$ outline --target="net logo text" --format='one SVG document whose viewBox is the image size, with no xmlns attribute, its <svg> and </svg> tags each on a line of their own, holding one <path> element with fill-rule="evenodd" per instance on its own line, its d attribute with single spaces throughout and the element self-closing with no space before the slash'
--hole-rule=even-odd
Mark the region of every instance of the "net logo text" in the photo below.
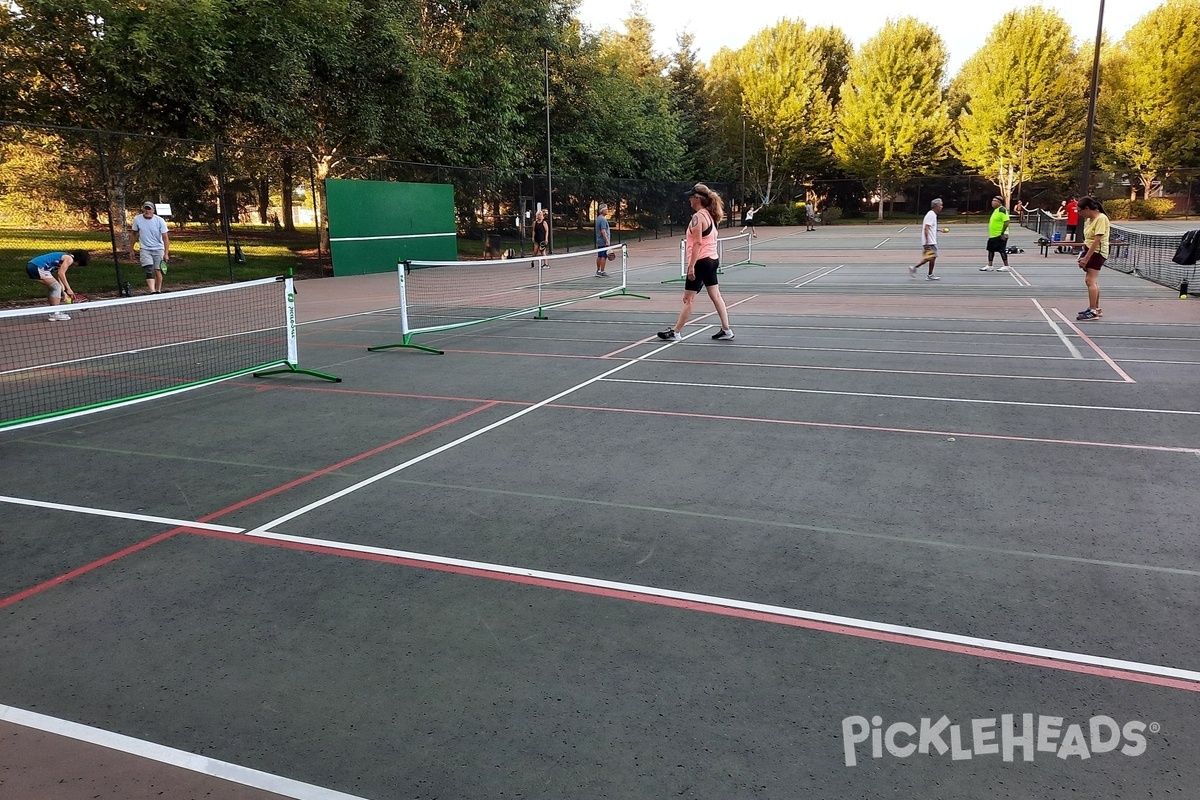
<svg viewBox="0 0 1200 800">
<path fill-rule="evenodd" d="M 1087 722 L 1068 723 L 1063 717 L 1026 713 L 1020 715 L 1004 714 L 999 717 L 972 719 L 963 724 L 954 723 L 944 714 L 940 719 L 922 718 L 915 724 L 902 721 L 892 722 L 885 726 L 882 717 L 849 716 L 842 720 L 842 735 L 846 767 L 852 767 L 869 752 L 871 759 L 883 759 L 885 753 L 900 760 L 916 754 L 949 754 L 952 761 L 967 761 L 976 757 L 999 756 L 1006 762 L 1013 762 L 1019 751 L 1022 761 L 1033 762 L 1038 754 L 1048 754 L 1063 760 L 1075 757 L 1085 761 L 1095 755 L 1117 752 L 1129 757 L 1139 756 L 1147 750 L 1146 732 L 1158 733 L 1160 725 L 1132 719 L 1122 725 L 1107 715 L 1092 716 Z"/>
</svg>

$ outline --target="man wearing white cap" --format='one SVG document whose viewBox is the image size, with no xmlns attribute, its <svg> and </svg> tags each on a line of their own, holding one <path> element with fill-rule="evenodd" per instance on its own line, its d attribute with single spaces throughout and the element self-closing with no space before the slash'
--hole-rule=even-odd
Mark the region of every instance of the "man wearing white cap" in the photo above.
<svg viewBox="0 0 1200 800">
<path fill-rule="evenodd" d="M 148 290 L 153 294 L 162 293 L 165 266 L 169 259 L 169 238 L 166 222 L 155 213 L 155 206 L 151 201 L 145 201 L 142 205 L 142 213 L 134 218 L 131 229 L 139 235 L 139 261 L 144 271 Z"/>
</svg>

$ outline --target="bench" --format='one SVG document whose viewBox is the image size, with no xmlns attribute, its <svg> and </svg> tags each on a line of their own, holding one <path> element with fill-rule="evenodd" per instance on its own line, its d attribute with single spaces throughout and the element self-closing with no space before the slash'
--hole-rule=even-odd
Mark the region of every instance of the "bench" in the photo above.
<svg viewBox="0 0 1200 800">
<path fill-rule="evenodd" d="M 1048 257 L 1049 251 L 1051 247 L 1064 249 L 1072 252 L 1086 248 L 1086 243 L 1078 241 L 1054 241 L 1042 238 L 1037 241 L 1042 257 Z M 1128 242 L 1118 241 L 1109 242 L 1109 258 L 1120 258 L 1128 247 Z"/>
</svg>

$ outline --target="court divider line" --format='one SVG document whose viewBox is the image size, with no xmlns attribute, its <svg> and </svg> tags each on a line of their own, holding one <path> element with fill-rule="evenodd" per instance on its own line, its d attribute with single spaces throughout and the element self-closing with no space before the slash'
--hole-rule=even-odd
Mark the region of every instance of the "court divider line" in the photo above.
<svg viewBox="0 0 1200 800">
<path fill-rule="evenodd" d="M 791 608 L 722 597 L 539 570 L 277 533 L 260 529 L 242 534 L 203 532 L 196 535 L 257 543 L 297 550 L 399 565 L 590 595 L 778 624 L 876 641 L 1147 684 L 1200 693 L 1200 672 L 1172 667 L 1052 649 Z"/>
<path fill-rule="evenodd" d="M 1009 274 L 1017 283 L 1020 286 L 1028 287 L 1033 285 L 1014 267 L 1010 267 Z"/>
<path fill-rule="evenodd" d="M 296 518 L 404 470 L 516 420 L 620 371 L 639 363 L 677 343 L 673 341 L 635 358 L 538 402 L 519 410 L 508 416 L 386 470 L 257 527 L 247 535 L 257 535 L 284 522 Z M 683 338 L 686 339 L 699 334 L 713 327 L 709 324 Z"/>
<path fill-rule="evenodd" d="M 672 341 L 596 376 L 522 409 L 506 417 L 448 443 L 402 463 L 260 526 L 250 531 L 250 535 L 266 530 L 286 521 L 293 519 L 435 456 L 533 412 L 622 370 L 640 363 L 678 343 Z M 710 329 L 712 325 L 705 325 L 682 338 L 685 340 Z M 726 306 L 732 308 L 755 299 L 755 294 Z M 716 313 L 715 311 L 698 318 L 703 319 Z M 256 502 L 256 498 L 246 502 Z"/>
<path fill-rule="evenodd" d="M 1047 438 L 968 432 L 944 431 L 842 423 L 778 419 L 656 410 L 559 404 L 553 407 L 581 410 L 672 417 L 718 421 L 745 422 L 860 431 L 968 438 L 1041 444 L 1066 445 L 1171 453 L 1200 454 L 1200 448 L 1154 445 L 1148 445 Z"/>
<path fill-rule="evenodd" d="M 1107 363 L 1123 378 L 1124 382 L 1131 383 L 1137 382 L 1131 377 L 1090 338 L 1056 308 L 1050 309 L 1086 343 Z"/>
<path fill-rule="evenodd" d="M 163 524 L 183 528 L 231 532 L 240 532 L 245 528 L 228 526 L 156 516 L 56 503 L 0 495 L 0 503 L 4 503 L 99 516 L 133 521 Z"/>
<path fill-rule="evenodd" d="M 1062 330 L 1052 319 L 1036 298 L 1031 298 L 1035 306 L 1063 344 L 1067 347 L 1073 358 L 1082 359 L 1082 355 Z"/>
<path fill-rule="evenodd" d="M 198 523 L 207 523 L 212 520 L 369 457 L 470 416 L 498 405 L 498 402 L 486 402 L 480 406 L 411 434 L 276 487 L 222 509 L 199 517 Z M 196 532 L 197 524 L 192 522 L 187 522 L 170 530 L 135 544 L 6 597 L 0 598 L 0 609 L 16 603 L 47 590 L 186 531 Z M 83 511 L 95 514 L 102 510 L 79 508 Z"/>
<path fill-rule="evenodd" d="M 359 797 L 192 753 L 90 726 L 6 705 L 0 705 L 0 721 L 6 722 L 106 748 L 226 781 L 272 793 L 294 800 L 366 800 Z"/>
<path fill-rule="evenodd" d="M 799 288 L 809 284 L 827 276 L 847 265 L 845 264 L 840 264 L 825 272 L 800 283 L 790 284 L 792 288 Z"/>
<path fill-rule="evenodd" d="M 1120 384 L 1126 382 L 1112 379 L 1086 378 L 1050 376 L 1012 375 L 989 373 L 973 373 L 907 370 L 892 370 L 880 368 L 860 368 L 812 365 L 793 365 L 751 362 L 720 362 L 673 359 L 656 359 L 656 363 L 678 363 L 692 365 L 731 367 L 750 367 L 771 369 L 806 370 L 884 374 L 916 375 L 957 378 L 993 378 L 997 379 Z"/>
<path fill-rule="evenodd" d="M 1079 410 L 1088 411 L 1106 411 L 1194 416 L 1200 416 L 1200 410 L 1186 410 L 1051 403 L 1028 401 L 1018 401 L 877 393 L 747 385 L 610 378 L 604 382 L 648 385 L 759 391 L 873 398 L 945 402 Z"/>
</svg>

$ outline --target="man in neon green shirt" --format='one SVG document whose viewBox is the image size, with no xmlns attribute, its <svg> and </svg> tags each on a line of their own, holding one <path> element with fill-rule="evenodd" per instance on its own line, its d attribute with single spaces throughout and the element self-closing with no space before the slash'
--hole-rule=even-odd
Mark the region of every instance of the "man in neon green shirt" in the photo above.
<svg viewBox="0 0 1200 800">
<path fill-rule="evenodd" d="M 993 271 L 994 254 L 999 253 L 1002 259 L 1003 266 L 994 269 L 997 271 L 1010 271 L 1008 260 L 1008 238 L 1009 214 L 1003 206 L 1003 199 L 999 196 L 995 196 L 992 200 L 993 211 L 989 219 L 988 227 L 989 238 L 987 244 L 987 265 L 980 268 L 980 271 Z"/>
</svg>

